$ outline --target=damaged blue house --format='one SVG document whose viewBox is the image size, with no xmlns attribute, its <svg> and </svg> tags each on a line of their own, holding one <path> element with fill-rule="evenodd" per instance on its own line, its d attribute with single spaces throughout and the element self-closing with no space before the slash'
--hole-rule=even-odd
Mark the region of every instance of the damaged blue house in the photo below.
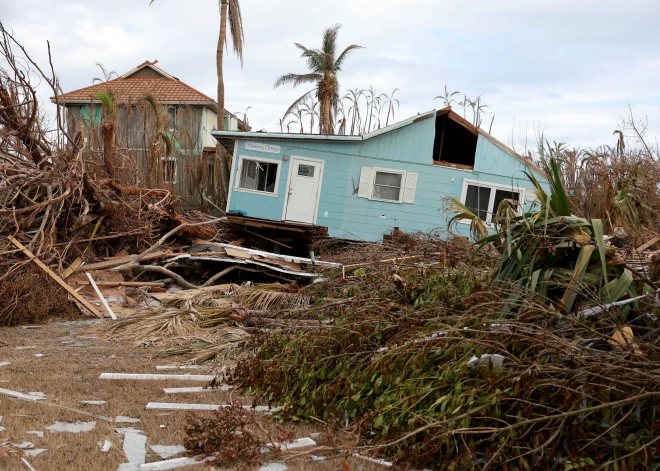
<svg viewBox="0 0 660 471">
<path fill-rule="evenodd" d="M 464 203 L 488 224 L 502 199 L 513 199 L 528 207 L 537 196 L 523 172 L 530 167 L 545 182 L 540 171 L 519 155 L 451 110 L 432 111 L 361 136 L 318 135 L 228 131 L 212 131 L 213 136 L 233 154 L 227 210 L 229 221 L 259 227 L 317 228 L 331 237 L 379 242 L 396 228 L 406 232 L 446 229 L 449 215 L 441 210 L 443 197 L 454 196 Z M 467 236 L 469 221 L 458 228 Z"/>
</svg>

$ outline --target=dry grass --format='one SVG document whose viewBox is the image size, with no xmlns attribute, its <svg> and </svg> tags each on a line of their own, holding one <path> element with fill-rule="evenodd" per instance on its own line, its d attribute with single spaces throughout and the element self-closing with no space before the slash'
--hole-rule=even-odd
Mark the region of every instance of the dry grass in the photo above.
<svg viewBox="0 0 660 471">
<path fill-rule="evenodd" d="M 96 334 L 96 326 L 53 323 L 35 329 L 1 328 L 0 361 L 11 361 L 10 365 L 0 368 L 0 387 L 21 392 L 39 391 L 46 394 L 46 402 L 83 410 L 95 414 L 114 418 L 119 415 L 140 418 L 140 424 L 118 424 L 106 422 L 42 404 L 12 399 L 6 396 L 0 396 L 0 415 L 4 416 L 1 425 L 7 429 L 0 433 L 0 440 L 18 443 L 29 441 L 48 451 L 39 456 L 26 458 L 36 470 L 98 471 L 113 470 L 126 461 L 122 448 L 123 438 L 114 433 L 115 428 L 130 426 L 143 430 L 148 437 L 148 445 L 174 445 L 183 443 L 186 412 L 144 411 L 147 402 L 227 403 L 233 399 L 246 404 L 252 403 L 250 399 L 237 393 L 215 391 L 210 393 L 166 395 L 162 388 L 202 385 L 197 383 L 163 381 L 111 381 L 98 379 L 101 372 L 156 373 L 155 365 L 176 363 L 176 358 L 165 361 L 156 358 L 154 350 L 136 349 L 130 345 L 104 341 L 100 335 L 98 339 L 78 338 Z M 56 421 L 87 421 L 96 420 L 96 427 L 92 432 L 75 434 L 49 432 L 44 429 Z M 291 470 L 315 469 L 334 470 L 341 466 L 341 461 L 334 460 L 323 463 L 312 463 L 306 455 L 290 462 Z M 8 471 L 28 469 L 20 461 L 18 455 L 0 457 L 0 469 Z M 310 426 L 295 426 L 295 437 L 303 437 L 321 430 Z M 361 460 L 349 460 L 351 469 L 370 470 L 372 465 Z M 113 443 L 109 453 L 102 453 L 96 444 L 106 439 Z M 106 400 L 106 404 L 99 406 L 83 406 L 80 400 Z M 40 438 L 25 433 L 32 430 L 45 431 L 45 438 Z M 147 462 L 162 459 L 148 448 Z M 34 349 L 16 350 L 17 346 L 36 346 Z M 199 466 L 180 469 L 200 469 Z M 39 359 L 35 354 L 45 354 Z"/>
</svg>

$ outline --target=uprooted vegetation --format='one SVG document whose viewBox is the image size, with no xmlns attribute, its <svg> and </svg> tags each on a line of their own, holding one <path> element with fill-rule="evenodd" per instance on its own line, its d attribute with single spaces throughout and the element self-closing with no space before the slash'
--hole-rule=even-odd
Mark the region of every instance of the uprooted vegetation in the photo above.
<svg viewBox="0 0 660 471">
<path fill-rule="evenodd" d="M 349 277 L 333 276 L 309 289 L 316 302 L 307 312 L 308 318 L 329 320 L 320 326 L 285 328 L 261 337 L 256 356 L 239 364 L 231 373 L 231 380 L 283 408 L 282 417 L 292 420 L 322 420 L 335 427 L 348 427 L 359 441 L 350 449 L 392 458 L 399 462 L 448 469 L 493 469 L 550 468 L 559 463 L 563 469 L 652 469 L 660 465 L 659 433 L 660 377 L 660 313 L 655 295 L 656 287 L 644 273 L 627 266 L 625 254 L 606 244 L 600 221 L 571 217 L 555 161 L 546 169 L 551 178 L 551 194 L 538 189 L 543 204 L 531 212 L 501 220 L 498 233 L 481 241 L 483 249 L 496 242 L 502 258 L 491 268 L 463 263 L 451 268 L 442 263 L 378 265 L 352 271 Z"/>
</svg>

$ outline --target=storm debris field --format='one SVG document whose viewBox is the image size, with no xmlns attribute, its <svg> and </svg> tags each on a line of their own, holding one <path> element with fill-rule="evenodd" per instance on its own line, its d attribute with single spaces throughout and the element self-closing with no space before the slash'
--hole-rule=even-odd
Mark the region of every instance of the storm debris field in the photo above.
<svg viewBox="0 0 660 471">
<path fill-rule="evenodd" d="M 252 231 L 231 222 L 214 207 L 192 211 L 167 190 L 132 177 L 130 150 L 115 146 L 93 151 L 82 128 L 71 136 L 58 115 L 56 131 L 47 132 L 30 77 L 37 76 L 59 94 L 56 76 L 44 72 L 0 24 L 0 52 L 6 60 L 0 68 L 0 468 L 5 469 L 123 470 L 217 468 L 354 470 L 391 469 L 657 469 L 660 465 L 660 229 L 657 207 L 657 156 L 647 145 L 589 155 L 577 171 L 575 153 L 542 145 L 537 160 L 547 183 L 527 172 L 535 200 L 523 209 L 515 200 L 502 200 L 486 222 L 482 211 L 450 198 L 444 202 L 449 226 L 426 233 L 391 232 L 381 244 L 319 237 L 292 242 L 267 231 Z M 103 137 L 114 143 L 111 119 Z M 469 226 L 470 238 L 454 234 Z M 15 49 L 26 54 L 25 60 L 15 60 Z M 582 188 L 577 197 L 567 187 Z"/>
</svg>

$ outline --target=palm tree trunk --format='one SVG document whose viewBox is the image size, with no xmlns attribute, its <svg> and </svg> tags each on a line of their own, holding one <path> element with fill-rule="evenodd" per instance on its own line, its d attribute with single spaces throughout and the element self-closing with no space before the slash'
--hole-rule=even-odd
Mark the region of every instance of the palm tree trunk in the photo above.
<svg viewBox="0 0 660 471">
<path fill-rule="evenodd" d="M 226 41 L 228 5 L 228 0 L 221 0 L 220 30 L 218 41 L 216 59 L 218 83 L 218 87 L 217 91 L 218 97 L 217 130 L 224 130 L 225 106 L 225 96 L 223 72 L 224 45 Z M 220 166 L 220 173 L 223 187 L 222 192 L 225 202 L 227 199 L 230 181 L 227 153 L 223 146 L 218 144 L 217 147 Z"/>
<path fill-rule="evenodd" d="M 104 166 L 110 178 L 115 178 L 115 170 L 114 159 L 116 139 L 114 124 L 110 122 L 103 123 L 103 130 L 102 130 L 104 142 Z"/>
</svg>

